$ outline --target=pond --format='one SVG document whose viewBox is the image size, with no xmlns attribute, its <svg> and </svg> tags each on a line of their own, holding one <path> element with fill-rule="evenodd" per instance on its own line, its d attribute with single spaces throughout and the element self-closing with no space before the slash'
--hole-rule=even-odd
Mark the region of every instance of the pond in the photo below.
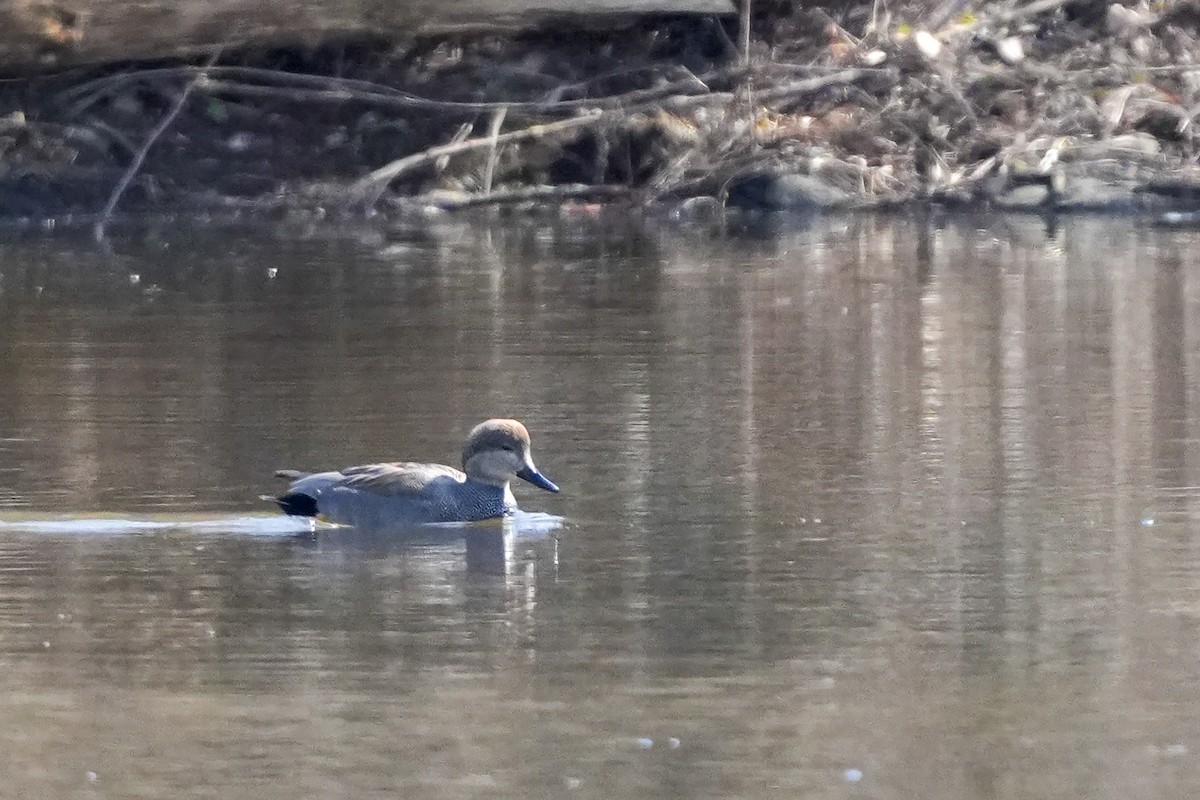
<svg viewBox="0 0 1200 800">
<path fill-rule="evenodd" d="M 101 252 L 82 236 L 8 237 L 0 248 L 0 772 L 6 795 L 27 797 L 372 798 L 1182 797 L 1200 787 L 1200 395 L 1200 234 L 1083 217 L 1054 227 L 1034 218 L 935 219 L 868 216 L 756 222 L 723 230 L 687 230 L 638 221 L 448 219 L 418 228 L 333 234 L 307 230 L 138 231 Z M 488 416 L 517 416 L 529 425 L 538 466 L 563 492 L 513 486 L 532 523 L 379 535 L 285 519 L 261 498 L 283 488 L 271 472 L 413 458 L 457 465 L 464 433 Z"/>
</svg>

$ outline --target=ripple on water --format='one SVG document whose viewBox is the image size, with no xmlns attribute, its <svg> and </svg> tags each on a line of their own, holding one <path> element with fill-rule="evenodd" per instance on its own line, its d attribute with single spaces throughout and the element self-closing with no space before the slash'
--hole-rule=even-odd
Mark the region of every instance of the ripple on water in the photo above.
<svg viewBox="0 0 1200 800">
<path fill-rule="evenodd" d="M 278 515 L 251 515 L 204 518 L 182 515 L 168 515 L 145 517 L 105 516 L 56 517 L 14 516 L 0 520 L 0 532 L 54 535 L 130 535 L 169 531 L 177 531 L 210 534 L 222 533 L 246 536 L 287 537 L 324 530 L 332 531 L 344 527 L 316 521 L 310 518 Z M 539 538 L 552 535 L 564 525 L 564 518 L 550 514 L 521 512 L 503 522 L 508 532 L 522 538 Z M 449 523 L 442 525 L 430 525 L 428 529 L 462 532 L 471 528 L 470 524 Z"/>
<path fill-rule="evenodd" d="M 250 536 L 292 536 L 314 530 L 317 524 L 306 518 L 279 516 L 256 516 L 249 515 L 212 518 L 142 518 L 74 516 L 70 517 L 16 517 L 0 520 L 0 532 L 54 535 L 129 535 L 168 531 L 188 531 L 198 533 L 227 533 Z"/>
</svg>

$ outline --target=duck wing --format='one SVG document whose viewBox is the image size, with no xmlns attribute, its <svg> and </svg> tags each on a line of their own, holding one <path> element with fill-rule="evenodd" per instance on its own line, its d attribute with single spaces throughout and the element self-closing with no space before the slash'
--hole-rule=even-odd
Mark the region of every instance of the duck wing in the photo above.
<svg viewBox="0 0 1200 800">
<path fill-rule="evenodd" d="M 449 479 L 461 483 L 466 477 L 464 473 L 444 465 L 409 462 L 392 462 L 357 466 L 340 470 L 343 478 L 337 485 L 342 487 L 364 491 L 383 496 L 401 496 L 421 493 L 436 481 Z"/>
</svg>

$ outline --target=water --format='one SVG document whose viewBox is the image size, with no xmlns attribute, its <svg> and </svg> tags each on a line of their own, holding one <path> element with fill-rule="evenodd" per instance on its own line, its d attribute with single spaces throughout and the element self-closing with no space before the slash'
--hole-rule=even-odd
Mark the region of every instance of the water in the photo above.
<svg viewBox="0 0 1200 800">
<path fill-rule="evenodd" d="M 828 798 L 1183 797 L 1200 787 L 1200 538 L 1200 235 L 1087 219 L 1049 230 L 1033 219 L 954 220 L 939 224 L 862 217 L 714 234 L 629 224 L 451 222 L 390 235 L 142 234 L 105 253 L 66 237 L 10 241 L 0 247 L 0 778 L 3 797 Z M 259 496 L 279 489 L 270 472 L 409 457 L 454 462 L 462 435 L 479 419 L 515 415 L 531 425 L 538 464 L 564 493 L 515 487 L 529 518 L 506 527 L 382 537 L 277 518 Z"/>
</svg>

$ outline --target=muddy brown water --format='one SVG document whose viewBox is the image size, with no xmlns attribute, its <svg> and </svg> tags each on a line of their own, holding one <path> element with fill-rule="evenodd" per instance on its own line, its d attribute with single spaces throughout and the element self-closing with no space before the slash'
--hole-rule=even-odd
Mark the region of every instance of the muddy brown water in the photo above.
<svg viewBox="0 0 1200 800">
<path fill-rule="evenodd" d="M 1053 230 L 1030 218 L 923 222 L 859 217 L 756 227 L 723 235 L 628 226 L 453 222 L 389 236 L 273 236 L 254 231 L 130 236 L 105 254 L 70 236 L 10 241 L 0 245 L 0 792 L 7 798 L 541 798 L 872 798 L 1185 797 L 1200 788 L 1200 235 L 1083 218 Z M 258 496 L 276 489 L 269 472 L 408 457 L 454 462 L 462 434 L 477 420 L 502 413 L 529 423 L 539 465 L 564 491 L 515 490 L 538 524 L 382 537 L 347 530 L 306 532 L 273 515 Z"/>
</svg>

